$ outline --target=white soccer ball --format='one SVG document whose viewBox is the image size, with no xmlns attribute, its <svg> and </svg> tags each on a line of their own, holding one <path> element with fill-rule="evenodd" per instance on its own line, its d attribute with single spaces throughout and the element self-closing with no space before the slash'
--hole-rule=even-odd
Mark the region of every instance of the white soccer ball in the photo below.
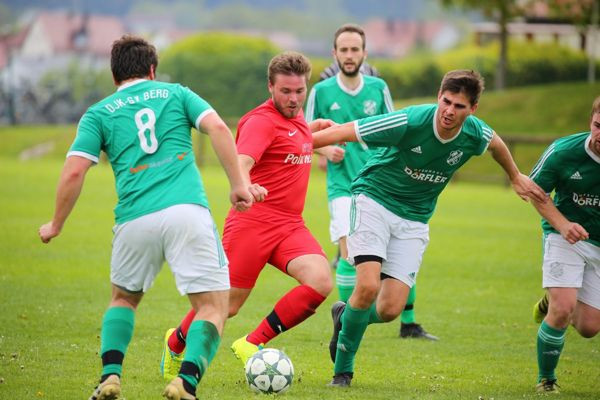
<svg viewBox="0 0 600 400">
<path fill-rule="evenodd" d="M 245 367 L 245 373 L 248 384 L 253 391 L 263 393 L 272 394 L 282 393 L 288 390 L 293 382 L 294 370 L 292 362 L 286 354 L 279 350 L 271 348 L 265 348 L 257 352 L 247 360 Z"/>
</svg>

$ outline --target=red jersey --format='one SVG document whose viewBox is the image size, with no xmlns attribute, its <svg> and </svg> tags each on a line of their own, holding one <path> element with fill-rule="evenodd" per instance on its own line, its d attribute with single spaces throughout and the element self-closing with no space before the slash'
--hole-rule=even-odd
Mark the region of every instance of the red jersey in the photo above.
<svg viewBox="0 0 600 400">
<path fill-rule="evenodd" d="M 250 172 L 251 182 L 260 184 L 268 190 L 268 195 L 263 203 L 255 203 L 250 211 L 257 210 L 255 212 L 265 211 L 270 212 L 274 211 L 301 216 L 304 207 L 311 166 L 313 148 L 312 141 L 312 134 L 301 110 L 296 117 L 289 119 L 284 117 L 275 107 L 273 101 L 269 99 L 263 104 L 252 110 L 242 117 L 238 125 L 236 141 L 238 153 L 248 155 L 256 161 Z"/>
</svg>

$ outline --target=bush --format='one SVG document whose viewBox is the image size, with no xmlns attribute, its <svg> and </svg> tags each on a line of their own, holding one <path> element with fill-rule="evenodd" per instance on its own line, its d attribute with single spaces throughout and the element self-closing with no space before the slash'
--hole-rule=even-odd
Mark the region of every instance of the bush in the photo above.
<svg viewBox="0 0 600 400">
<path fill-rule="evenodd" d="M 443 74 L 449 70 L 467 68 L 478 70 L 485 77 L 487 88 L 492 89 L 495 76 L 498 56 L 498 43 L 492 43 L 486 46 L 466 46 L 440 54 L 421 54 L 400 60 L 371 60 L 381 73 L 381 77 L 387 82 L 393 97 L 398 99 L 419 96 L 430 96 L 436 93 Z M 538 84 L 585 80 L 587 76 L 587 58 L 583 52 L 579 52 L 554 44 L 541 44 L 513 41 L 509 44 L 509 62 L 507 76 L 507 87 L 514 87 Z"/>
<path fill-rule="evenodd" d="M 176 43 L 164 52 L 159 63 L 159 74 L 168 74 L 169 80 L 187 86 L 206 100 L 224 117 L 239 117 L 268 98 L 267 83 L 267 67 L 270 59 L 280 51 L 266 39 L 223 33 L 210 33 L 191 36 Z"/>
</svg>

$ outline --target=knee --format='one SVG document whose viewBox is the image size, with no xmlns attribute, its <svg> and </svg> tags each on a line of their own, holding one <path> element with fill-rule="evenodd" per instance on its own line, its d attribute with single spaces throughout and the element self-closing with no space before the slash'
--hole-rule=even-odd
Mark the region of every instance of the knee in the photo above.
<svg viewBox="0 0 600 400">
<path fill-rule="evenodd" d="M 237 315 L 240 309 L 240 306 L 234 304 L 230 304 L 229 306 L 227 318 L 231 318 Z"/>
<path fill-rule="evenodd" d="M 329 271 L 325 272 L 327 273 L 317 274 L 311 278 L 310 282 L 305 283 L 321 295 L 326 297 L 330 294 L 333 289 L 333 281 L 329 272 Z"/>
<path fill-rule="evenodd" d="M 549 312 L 549 316 L 560 325 L 568 325 L 574 312 L 575 304 L 571 304 L 571 302 L 560 302 L 550 302 Z"/>
<path fill-rule="evenodd" d="M 375 300 L 379 289 L 379 285 L 374 282 L 365 282 L 363 283 L 357 283 L 353 295 L 357 297 L 357 300 L 361 300 L 370 304 Z"/>
<path fill-rule="evenodd" d="M 398 317 L 402 313 L 403 307 L 398 307 L 397 303 L 391 303 L 383 301 L 381 303 L 377 305 L 377 312 L 379 316 L 383 321 L 388 322 L 392 321 Z M 379 303 L 379 298 L 377 302 Z"/>
<path fill-rule="evenodd" d="M 392 321 L 398 317 L 399 314 L 400 316 L 400 311 L 394 309 L 384 308 L 380 310 L 378 308 L 377 312 L 379 316 L 384 322 L 388 322 Z"/>
</svg>

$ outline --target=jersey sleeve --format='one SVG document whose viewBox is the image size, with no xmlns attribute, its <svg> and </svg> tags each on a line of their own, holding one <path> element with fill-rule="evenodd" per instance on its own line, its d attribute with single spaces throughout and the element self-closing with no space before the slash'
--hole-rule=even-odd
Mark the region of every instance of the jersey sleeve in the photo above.
<svg viewBox="0 0 600 400">
<path fill-rule="evenodd" d="M 556 168 L 557 160 L 557 155 L 555 152 L 555 146 L 554 143 L 548 147 L 534 166 L 530 175 L 530 178 L 537 184 L 547 193 L 551 193 L 554 188 L 556 187 L 559 174 Z"/>
<path fill-rule="evenodd" d="M 247 120 L 239 129 L 236 142 L 238 153 L 250 156 L 257 162 L 260 160 L 264 152 L 271 144 L 274 138 L 275 127 L 273 123 L 268 117 L 260 115 L 254 115 Z"/>
<path fill-rule="evenodd" d="M 315 111 L 316 111 L 316 91 L 315 87 L 313 87 L 310 92 L 307 100 L 305 114 L 305 118 L 306 122 L 311 122 L 317 118 L 318 118 Z"/>
<path fill-rule="evenodd" d="M 203 118 L 210 113 L 215 112 L 211 105 L 187 87 L 182 87 L 183 98 L 184 108 L 188 119 L 191 125 L 193 125 L 200 132 L 200 124 Z"/>
<path fill-rule="evenodd" d="M 103 147 L 102 130 L 101 124 L 89 109 L 81 118 L 78 125 L 76 137 L 67 154 L 67 157 L 72 156 L 78 156 L 86 158 L 98 164 L 100 153 Z"/>
<path fill-rule="evenodd" d="M 487 149 L 493 137 L 494 132 L 484 121 L 477 119 L 477 123 L 480 130 L 480 141 L 478 145 L 477 152 L 476 154 L 479 155 L 483 154 Z"/>
<path fill-rule="evenodd" d="M 384 86 L 382 90 L 383 100 L 384 100 L 383 105 L 383 110 L 379 113 L 390 113 L 394 111 L 393 101 L 388 87 L 386 83 L 384 83 Z"/>
<path fill-rule="evenodd" d="M 398 145 L 400 141 L 406 132 L 408 127 L 408 115 L 406 110 L 400 110 L 395 112 L 369 117 L 358 120 L 354 122 L 355 132 L 358 140 L 365 149 L 371 147 L 386 147 Z"/>
</svg>

